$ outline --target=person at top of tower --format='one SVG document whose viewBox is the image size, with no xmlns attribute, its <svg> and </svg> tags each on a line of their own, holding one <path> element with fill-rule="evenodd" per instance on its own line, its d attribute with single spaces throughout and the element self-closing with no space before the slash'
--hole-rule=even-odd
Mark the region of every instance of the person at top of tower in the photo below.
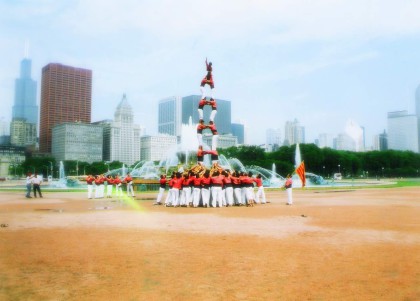
<svg viewBox="0 0 420 301">
<path fill-rule="evenodd" d="M 205 77 L 202 80 L 200 85 L 200 89 L 202 93 L 202 100 L 205 96 L 205 91 L 204 87 L 206 84 L 210 86 L 211 90 L 211 94 L 213 93 L 214 85 L 214 81 L 212 75 L 212 62 L 207 62 L 207 57 L 205 62 L 206 64 L 206 69 L 207 73 Z M 211 97 L 213 97 L 212 94 Z"/>
</svg>

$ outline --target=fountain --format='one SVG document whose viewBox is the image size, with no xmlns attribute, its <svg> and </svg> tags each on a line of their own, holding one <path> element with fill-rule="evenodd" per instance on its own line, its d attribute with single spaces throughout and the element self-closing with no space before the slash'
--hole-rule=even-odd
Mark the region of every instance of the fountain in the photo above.
<svg viewBox="0 0 420 301">
<path fill-rule="evenodd" d="M 52 181 L 50 185 L 51 186 L 57 188 L 67 188 L 67 180 L 65 176 L 65 173 L 63 161 L 60 161 L 59 164 L 59 177 L 57 181 Z"/>
</svg>

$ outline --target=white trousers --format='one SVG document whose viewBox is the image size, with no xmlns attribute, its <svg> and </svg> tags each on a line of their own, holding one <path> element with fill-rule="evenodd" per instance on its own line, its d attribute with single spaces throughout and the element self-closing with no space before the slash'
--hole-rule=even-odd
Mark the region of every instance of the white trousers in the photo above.
<svg viewBox="0 0 420 301">
<path fill-rule="evenodd" d="M 292 193 L 292 188 L 287 188 L 286 190 L 287 194 L 287 198 L 288 198 L 287 202 L 289 205 L 293 204 Z"/>
<path fill-rule="evenodd" d="M 163 197 L 165 189 L 165 188 L 160 187 L 159 190 L 158 197 L 157 195 L 156 203 L 161 203 L 161 201 Z"/>
<path fill-rule="evenodd" d="M 234 187 L 234 194 L 235 204 L 240 205 L 238 204 L 243 204 L 242 193 L 242 189 L 240 187 L 236 187 L 235 189 Z"/>
<path fill-rule="evenodd" d="M 220 186 L 216 186 L 212 187 L 212 197 L 211 206 L 213 207 L 215 207 L 218 205 L 216 204 L 217 202 L 219 207 L 222 207 L 222 192 L 223 194 L 222 187 Z"/>
<path fill-rule="evenodd" d="M 265 204 L 266 202 L 266 200 L 264 188 L 263 186 L 259 186 L 256 195 L 256 203 L 260 203 Z"/>
<path fill-rule="evenodd" d="M 201 188 L 195 187 L 193 189 L 193 205 L 194 207 L 198 207 L 199 205 L 201 193 Z"/>
<path fill-rule="evenodd" d="M 107 197 L 112 197 L 112 190 L 113 186 L 109 184 L 107 186 Z"/>
<path fill-rule="evenodd" d="M 210 189 L 206 188 L 202 188 L 201 191 L 203 203 L 203 206 L 206 206 L 207 204 L 207 208 L 209 206 L 210 194 Z"/>
<path fill-rule="evenodd" d="M 87 185 L 88 191 L 88 199 L 91 199 L 92 198 L 93 186 L 94 185 Z"/>
<path fill-rule="evenodd" d="M 115 184 L 115 193 L 117 197 L 121 197 L 122 195 L 122 191 L 121 184 L 117 184 L 116 186 Z"/>
<path fill-rule="evenodd" d="M 127 196 L 130 196 L 130 194 L 133 198 L 134 196 L 134 194 L 133 185 L 129 183 L 127 183 Z"/>
<path fill-rule="evenodd" d="M 233 204 L 234 197 L 233 196 L 233 187 L 226 187 L 225 190 L 225 197 L 227 205 L 232 206 Z"/>
</svg>

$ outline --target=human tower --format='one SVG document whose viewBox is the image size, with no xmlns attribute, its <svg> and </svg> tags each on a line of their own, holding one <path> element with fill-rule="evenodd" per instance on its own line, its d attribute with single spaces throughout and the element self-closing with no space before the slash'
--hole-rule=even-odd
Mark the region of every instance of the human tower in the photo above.
<svg viewBox="0 0 420 301">
<path fill-rule="evenodd" d="M 217 149 L 218 135 L 217 128 L 215 123 L 215 119 L 217 112 L 217 105 L 216 101 L 213 96 L 214 88 L 214 82 L 212 72 L 212 63 L 205 60 L 207 74 L 205 76 L 201 81 L 200 88 L 201 94 L 201 98 L 198 105 L 199 122 L 197 126 L 198 152 L 197 150 L 197 164 L 192 171 L 201 173 L 205 170 L 204 163 L 204 155 L 211 155 L 212 167 L 211 171 L 217 170 L 222 172 L 222 168 L 218 165 L 218 154 Z M 212 137 L 211 150 L 204 150 L 203 145 L 203 130 L 209 129 L 213 135 Z M 204 118 L 204 106 L 211 106 L 211 112 L 209 118 L 209 123 L 205 125 Z M 206 85 L 210 86 L 210 97 L 207 101 L 206 92 Z"/>
<path fill-rule="evenodd" d="M 207 72 L 200 85 L 201 97 L 198 106 L 199 121 L 197 125 L 197 137 L 198 141 L 197 160 L 197 164 L 182 173 L 179 171 L 173 173 L 168 181 L 165 175 L 161 175 L 159 193 L 156 200 L 156 205 L 161 205 L 164 192 L 168 183 L 170 189 L 164 203 L 168 207 L 201 207 L 247 206 L 252 206 L 255 199 L 257 203 L 266 203 L 264 191 L 260 174 L 254 179 L 251 173 L 225 170 L 219 164 L 219 159 L 217 150 L 218 134 L 215 119 L 217 112 L 217 103 L 213 96 L 214 86 L 212 63 L 205 60 Z M 203 130 L 209 129 L 212 133 L 211 148 L 204 150 L 203 145 Z M 207 125 L 204 120 L 204 106 L 209 106 L 212 108 Z M 211 155 L 212 166 L 208 170 L 204 164 L 204 156 Z M 207 100 L 206 93 L 206 86 L 210 86 L 210 96 Z M 254 182 L 258 188 L 258 192 L 256 197 L 254 193 Z"/>
</svg>

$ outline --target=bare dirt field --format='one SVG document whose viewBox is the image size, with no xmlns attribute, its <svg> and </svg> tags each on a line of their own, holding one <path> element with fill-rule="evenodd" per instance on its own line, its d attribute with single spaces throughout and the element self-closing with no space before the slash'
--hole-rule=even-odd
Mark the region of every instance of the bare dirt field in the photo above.
<svg viewBox="0 0 420 301">
<path fill-rule="evenodd" d="M 0 260 L 0 300 L 228 300 L 420 300 L 420 186 L 412 188 L 312 190 L 294 189 L 294 206 L 285 206 L 285 191 L 269 191 L 267 196 L 271 203 L 254 207 L 202 208 L 168 208 L 152 205 L 156 193 L 138 194 L 135 200 L 121 203 L 110 200 L 88 200 L 83 192 L 45 192 L 43 199 L 26 199 L 23 192 L 0 191 Z"/>
</svg>

